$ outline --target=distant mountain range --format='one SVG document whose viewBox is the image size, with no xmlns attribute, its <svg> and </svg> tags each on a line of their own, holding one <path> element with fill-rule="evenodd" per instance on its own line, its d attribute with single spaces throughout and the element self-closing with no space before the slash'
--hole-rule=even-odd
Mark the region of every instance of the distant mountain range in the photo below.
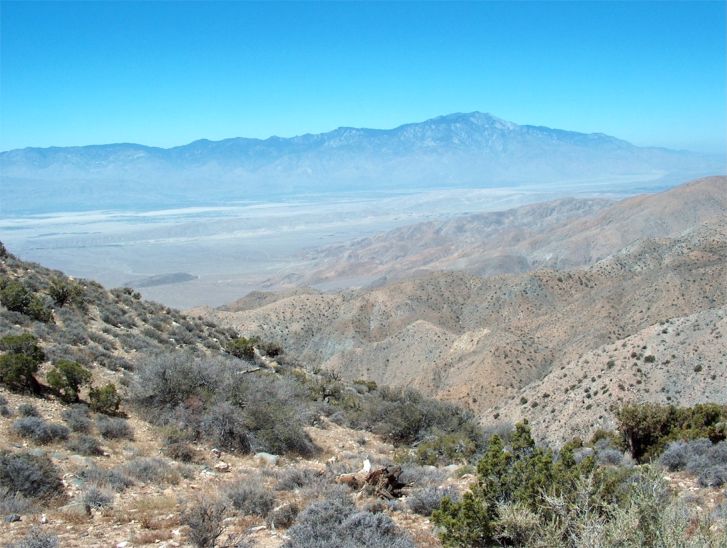
<svg viewBox="0 0 727 548">
<path fill-rule="evenodd" d="M 590 181 L 662 181 L 667 183 L 725 171 L 724 159 L 683 151 L 640 147 L 604 134 L 586 134 L 536 126 L 514 124 L 481 112 L 453 114 L 388 130 L 344 128 L 321 134 L 308 134 L 291 138 L 200 140 L 187 145 L 166 149 L 133 144 L 117 144 L 74 147 L 29 148 L 0 152 L 0 168 L 4 213 L 104 208 L 142 208 L 266 198 L 276 195 L 357 191 L 404 190 L 427 188 L 502 186 Z"/>
</svg>

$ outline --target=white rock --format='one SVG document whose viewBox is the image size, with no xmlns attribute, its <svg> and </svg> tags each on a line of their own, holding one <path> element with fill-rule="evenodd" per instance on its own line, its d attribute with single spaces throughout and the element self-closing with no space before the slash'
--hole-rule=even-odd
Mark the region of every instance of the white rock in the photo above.
<svg viewBox="0 0 727 548">
<path fill-rule="evenodd" d="M 230 469 L 230 465 L 224 461 L 220 461 L 214 465 L 214 469 L 219 472 L 228 472 Z"/>
<path fill-rule="evenodd" d="M 255 454 L 255 458 L 258 462 L 272 466 L 277 466 L 280 456 L 264 452 L 259 452 Z"/>
</svg>

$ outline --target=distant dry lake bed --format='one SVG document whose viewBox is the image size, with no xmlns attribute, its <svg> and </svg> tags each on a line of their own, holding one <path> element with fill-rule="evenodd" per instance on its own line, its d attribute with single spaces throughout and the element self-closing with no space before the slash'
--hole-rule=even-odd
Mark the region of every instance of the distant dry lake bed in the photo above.
<svg viewBox="0 0 727 548">
<path fill-rule="evenodd" d="M 307 250 L 371 235 L 400 226 L 423 221 L 443 219 L 462 214 L 501 210 L 565 196 L 618 198 L 638 192 L 633 186 L 615 186 L 611 180 L 596 184 L 540 187 L 427 190 L 390 194 L 339 194 L 295 197 L 273 202 L 253 202 L 147 211 L 106 211 L 60 212 L 21 216 L 3 215 L 0 221 L 0 238 L 11 252 L 26 260 L 35 261 L 77 277 L 94 279 L 109 287 L 136 285 L 145 297 L 174 307 L 185 308 L 201 305 L 217 306 L 234 300 L 255 289 L 274 289 L 265 280 L 305 267 L 301 254 Z"/>
</svg>

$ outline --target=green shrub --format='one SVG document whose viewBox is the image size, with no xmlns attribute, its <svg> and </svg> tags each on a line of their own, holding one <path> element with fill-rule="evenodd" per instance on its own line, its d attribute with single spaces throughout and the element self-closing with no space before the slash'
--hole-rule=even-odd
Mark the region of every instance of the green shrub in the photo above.
<svg viewBox="0 0 727 548">
<path fill-rule="evenodd" d="M 121 402 L 121 398 L 117 392 L 115 384 L 110 383 L 100 388 L 92 387 L 89 392 L 89 404 L 91 409 L 97 412 L 111 415 L 117 413 Z"/>
<path fill-rule="evenodd" d="M 225 348 L 228 353 L 238 358 L 251 360 L 254 356 L 254 347 L 261 341 L 256 337 L 247 338 L 245 337 L 232 338 L 226 345 Z"/>
<path fill-rule="evenodd" d="M 81 302 L 82 290 L 78 284 L 70 280 L 60 277 L 56 277 L 51 280 L 48 290 L 49 295 L 57 306 L 62 307 L 68 303 Z"/>
<path fill-rule="evenodd" d="M 52 321 L 52 311 L 45 304 L 41 297 L 33 293 L 21 283 L 15 280 L 4 279 L 0 281 L 0 302 L 9 310 L 21 313 L 34 319 L 46 323 Z"/>
<path fill-rule="evenodd" d="M 67 402 L 77 402 L 79 399 L 78 393 L 81 386 L 87 384 L 91 381 L 92 375 L 90 371 L 82 366 L 77 362 L 66 360 L 59 360 L 55 365 L 53 369 L 49 371 L 46 377 L 48 383 L 50 387 L 60 392 L 63 400 Z"/>
<path fill-rule="evenodd" d="M 567 496 L 573 492 L 576 481 L 582 476 L 590 474 L 596 468 L 592 458 L 586 458 L 577 464 L 570 449 L 561 450 L 560 458 L 556 460 L 552 452 L 535 446 L 527 424 L 518 424 L 512 436 L 510 449 L 506 448 L 498 435 L 490 438 L 487 449 L 477 466 L 478 480 L 458 503 L 445 496 L 439 509 L 432 514 L 432 521 L 442 529 L 441 537 L 445 545 L 486 546 L 503 540 L 495 538 L 495 525 L 498 519 L 498 504 L 519 504 L 533 512 L 538 512 L 547 496 Z"/>
<path fill-rule="evenodd" d="M 455 462 L 467 462 L 475 453 L 478 445 L 463 433 L 459 432 L 451 434 L 437 433 L 424 441 L 417 446 L 416 453 L 417 462 L 420 464 L 432 465 L 443 464 L 449 464 Z"/>
<path fill-rule="evenodd" d="M 40 386 L 34 375 L 38 370 L 39 366 L 45 359 L 45 355 L 42 349 L 37 344 L 37 338 L 27 333 L 20 335 L 11 335 L 0 338 L 0 350 L 7 352 L 0 357 L 0 381 L 13 389 L 22 390 L 29 389 L 36 393 L 40 392 Z"/>
<path fill-rule="evenodd" d="M 622 407 L 615 414 L 619 424 L 619 430 L 625 445 L 637 461 L 642 462 L 650 460 L 658 456 L 670 441 L 708 438 L 715 443 L 727 438 L 727 406 L 715 404 L 698 404 L 690 408 L 681 408 L 671 405 L 646 403 L 642 404 L 629 404 Z"/>
</svg>

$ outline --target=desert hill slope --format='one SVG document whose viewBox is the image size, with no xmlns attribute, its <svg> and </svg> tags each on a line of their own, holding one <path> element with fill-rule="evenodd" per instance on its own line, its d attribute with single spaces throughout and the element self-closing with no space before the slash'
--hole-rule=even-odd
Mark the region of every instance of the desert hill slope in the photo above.
<svg viewBox="0 0 727 548">
<path fill-rule="evenodd" d="M 567 270 L 542 269 L 523 274 L 482 277 L 460 272 L 439 272 L 370 289 L 325 294 L 308 291 L 278 298 L 266 296 L 264 305 L 239 311 L 211 311 L 214 320 L 244 332 L 257 333 L 280 344 L 304 363 L 337 371 L 347 380 L 362 378 L 402 386 L 414 386 L 428 394 L 468 406 L 487 419 L 497 412 L 497 408 L 562 368 L 574 368 L 586 354 L 617 343 L 663 322 L 720 309 L 727 304 L 727 218 L 724 213 L 724 177 L 683 186 L 670 193 L 628 200 L 561 230 L 579 243 L 580 249 L 593 248 L 592 241 L 605 242 L 602 247 L 623 247 L 586 268 Z M 711 348 L 719 349 L 719 328 L 703 336 L 715 338 L 715 345 L 705 344 L 706 354 L 692 348 L 691 331 L 683 330 L 684 347 L 692 350 L 678 353 L 681 366 L 689 370 L 707 359 Z M 707 377 L 674 376 L 679 383 L 698 381 L 700 389 L 712 381 Z M 634 385 L 631 395 L 637 399 L 650 397 L 645 384 Z M 675 404 L 687 391 L 675 386 L 669 394 Z M 725 364 L 713 363 L 715 375 L 724 375 Z M 543 413 L 543 408 L 528 408 L 529 415 Z M 633 238 L 640 230 L 653 237 Z"/>
<path fill-rule="evenodd" d="M 640 238 L 675 236 L 687 229 L 709 220 L 727 216 L 727 177 L 707 177 L 652 195 L 638 196 L 614 203 L 600 199 L 566 199 L 525 206 L 505 211 L 462 216 L 448 221 L 419 223 L 348 243 L 324 248 L 309 253 L 296 276 L 289 274 L 287 279 L 309 285 L 325 283 L 343 285 L 348 280 L 394 280 L 434 271 L 459 270 L 481 275 L 525 272 L 539 268 L 571 268 L 590 264 L 611 254 Z"/>
</svg>

